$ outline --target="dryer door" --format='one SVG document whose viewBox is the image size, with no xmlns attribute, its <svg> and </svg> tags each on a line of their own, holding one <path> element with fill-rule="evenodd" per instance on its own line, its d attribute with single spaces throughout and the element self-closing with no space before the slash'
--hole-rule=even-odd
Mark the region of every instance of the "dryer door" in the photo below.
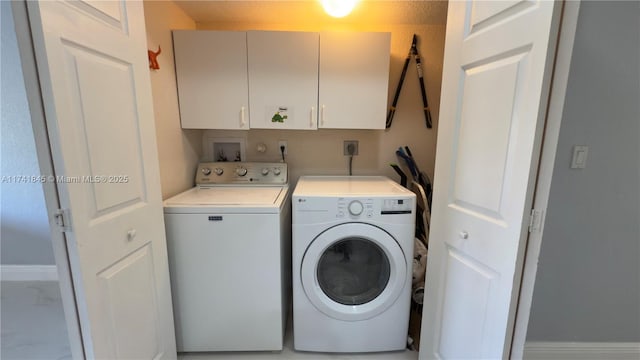
<svg viewBox="0 0 640 360">
<path fill-rule="evenodd" d="M 302 260 L 301 273 L 302 284 L 306 295 L 318 310 L 336 319 L 353 321 L 369 319 L 383 312 L 396 301 L 405 286 L 407 273 L 407 262 L 400 246 L 390 234 L 375 226 L 361 223 L 349 223 L 339 225 L 328 229 L 315 238 L 308 248 Z"/>
</svg>

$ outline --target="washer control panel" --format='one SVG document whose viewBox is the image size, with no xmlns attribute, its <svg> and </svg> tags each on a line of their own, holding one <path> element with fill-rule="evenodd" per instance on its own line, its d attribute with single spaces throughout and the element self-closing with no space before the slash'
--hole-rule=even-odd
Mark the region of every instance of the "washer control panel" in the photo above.
<svg viewBox="0 0 640 360">
<path fill-rule="evenodd" d="M 196 174 L 195 181 L 197 185 L 218 184 L 231 184 L 272 185 L 287 184 L 288 178 L 287 163 L 241 162 L 205 162 L 199 164 Z"/>
</svg>

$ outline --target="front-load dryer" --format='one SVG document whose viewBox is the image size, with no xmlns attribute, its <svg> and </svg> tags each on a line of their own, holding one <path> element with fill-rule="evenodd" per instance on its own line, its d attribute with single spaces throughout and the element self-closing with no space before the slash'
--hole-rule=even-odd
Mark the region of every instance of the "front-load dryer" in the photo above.
<svg viewBox="0 0 640 360">
<path fill-rule="evenodd" d="M 372 352 L 402 350 L 406 345 L 409 318 L 415 219 L 415 194 L 387 178 L 370 176 L 331 177 L 323 176 L 306 176 L 300 178 L 292 196 L 292 237 L 294 349 L 301 351 L 330 352 Z"/>
</svg>

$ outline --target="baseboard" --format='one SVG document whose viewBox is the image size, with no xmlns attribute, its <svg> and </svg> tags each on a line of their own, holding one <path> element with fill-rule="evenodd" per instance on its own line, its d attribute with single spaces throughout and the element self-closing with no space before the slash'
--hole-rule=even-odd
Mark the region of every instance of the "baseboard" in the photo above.
<svg viewBox="0 0 640 360">
<path fill-rule="evenodd" d="M 636 342 L 526 342 L 524 350 L 524 360 L 601 360 L 605 359 L 610 360 L 636 360 L 640 359 L 640 343 Z"/>
<path fill-rule="evenodd" d="M 3 281 L 58 281 L 58 275 L 56 265 L 0 265 L 1 279 Z"/>
</svg>

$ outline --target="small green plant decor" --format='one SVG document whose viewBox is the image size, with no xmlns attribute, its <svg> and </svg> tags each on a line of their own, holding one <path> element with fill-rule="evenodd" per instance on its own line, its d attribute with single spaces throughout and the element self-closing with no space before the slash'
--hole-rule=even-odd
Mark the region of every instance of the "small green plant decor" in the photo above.
<svg viewBox="0 0 640 360">
<path fill-rule="evenodd" d="M 272 116 L 271 121 L 274 122 L 283 123 L 288 119 L 288 115 L 286 114 L 287 108 L 285 107 L 279 107 L 275 114 Z"/>
</svg>

